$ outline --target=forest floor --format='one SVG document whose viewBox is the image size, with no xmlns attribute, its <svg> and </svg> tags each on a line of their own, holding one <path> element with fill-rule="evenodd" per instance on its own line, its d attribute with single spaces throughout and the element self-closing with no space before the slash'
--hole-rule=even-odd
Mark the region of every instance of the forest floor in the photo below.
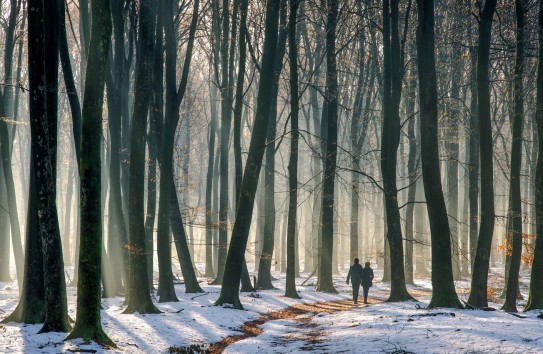
<svg viewBox="0 0 543 354">
<path fill-rule="evenodd" d="M 123 298 L 104 299 L 102 317 L 104 329 L 117 344 L 119 349 L 109 349 L 77 340 L 64 342 L 65 333 L 36 334 L 42 326 L 11 323 L 0 326 L 0 353 L 110 352 L 131 353 L 193 352 L 234 353 L 500 353 L 543 353 L 543 320 L 538 318 L 541 311 L 521 312 L 519 317 L 500 311 L 483 311 L 443 309 L 425 310 L 431 295 L 431 284 L 428 278 L 415 279 L 415 286 L 409 286 L 409 291 L 420 302 L 386 303 L 390 284 L 380 282 L 381 272 L 376 269 L 376 280 L 370 292 L 370 305 L 354 305 L 351 300 L 351 287 L 345 283 L 345 275 L 337 275 L 334 280 L 338 294 L 316 293 L 314 277 L 303 287 L 304 276 L 296 281 L 302 299 L 295 300 L 284 297 L 284 275 L 274 272 L 276 290 L 241 294 L 244 311 L 214 305 L 221 287 L 208 285 L 206 280 L 201 278 L 205 294 L 185 294 L 183 284 L 175 285 L 180 302 L 156 304 L 163 313 L 158 315 L 123 315 Z M 13 283 L 0 283 L 0 320 L 14 309 L 18 301 L 17 284 Z M 502 301 L 498 298 L 503 281 L 503 269 L 492 268 L 490 284 L 493 302 L 489 305 L 499 309 Z M 456 285 L 460 298 L 466 301 L 469 289 L 469 281 L 457 281 Z M 528 273 L 523 271 L 521 291 L 526 300 L 519 300 L 519 311 L 527 299 Z M 75 288 L 68 286 L 69 312 L 75 318 Z"/>
</svg>

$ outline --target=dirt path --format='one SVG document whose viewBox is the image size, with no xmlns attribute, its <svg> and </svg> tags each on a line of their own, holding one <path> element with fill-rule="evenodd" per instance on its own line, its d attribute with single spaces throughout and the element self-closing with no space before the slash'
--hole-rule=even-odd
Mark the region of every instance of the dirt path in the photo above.
<svg viewBox="0 0 543 354">
<path fill-rule="evenodd" d="M 282 310 L 271 312 L 262 316 L 258 319 L 244 323 L 240 330 L 243 334 L 239 335 L 226 337 L 221 341 L 212 345 L 208 348 L 208 352 L 214 354 L 222 353 L 227 347 L 242 340 L 258 336 L 264 332 L 261 326 L 267 322 L 275 320 L 288 319 L 295 319 L 301 323 L 308 324 L 315 315 L 321 313 L 331 314 L 343 311 L 348 311 L 358 306 L 365 306 L 363 305 L 354 305 L 352 300 L 334 300 L 336 301 L 320 302 L 309 304 L 296 304 Z M 310 331 L 304 335 L 304 338 L 298 338 L 312 344 L 316 344 L 321 333 L 317 330 Z M 384 299 L 370 299 L 370 304 L 384 301 Z M 298 317 L 305 314 L 312 314 L 313 316 Z"/>
<path fill-rule="evenodd" d="M 349 299 L 342 300 L 338 300 L 305 304 L 296 304 L 284 309 L 268 313 L 255 320 L 246 322 L 241 326 L 240 330 L 243 334 L 225 337 L 219 342 L 211 344 L 207 347 L 198 345 L 185 348 L 178 348 L 173 352 L 170 347 L 170 353 L 203 353 L 220 354 L 228 347 L 240 341 L 258 336 L 265 331 L 260 327 L 269 321 L 291 319 L 295 321 L 294 326 L 304 328 L 290 339 L 304 342 L 308 344 L 304 349 L 310 350 L 323 340 L 323 332 L 311 324 L 312 319 L 317 315 L 321 313 L 331 314 L 344 311 L 349 311 L 355 308 L 367 307 L 360 302 L 356 305 Z M 388 296 L 388 291 L 379 290 L 370 294 L 369 303 L 374 304 L 384 302 Z M 426 289 L 419 288 L 417 289 L 409 289 L 410 294 L 416 298 L 420 298 L 430 296 L 431 292 Z"/>
</svg>

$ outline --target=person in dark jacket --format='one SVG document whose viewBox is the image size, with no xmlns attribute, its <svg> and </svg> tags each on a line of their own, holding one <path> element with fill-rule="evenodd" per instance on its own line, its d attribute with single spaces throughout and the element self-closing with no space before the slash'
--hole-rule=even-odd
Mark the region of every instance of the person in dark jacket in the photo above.
<svg viewBox="0 0 543 354">
<path fill-rule="evenodd" d="M 363 288 L 364 304 L 368 304 L 367 299 L 368 297 L 369 289 L 372 285 L 372 281 L 374 277 L 374 274 L 372 269 L 370 266 L 370 262 L 365 262 L 365 266 L 362 270 L 361 279 L 362 286 Z"/>
<path fill-rule="evenodd" d="M 353 266 L 351 266 L 348 273 L 346 281 L 348 285 L 349 283 L 350 278 L 352 282 L 353 296 L 353 300 L 356 305 L 358 302 L 358 298 L 359 290 L 362 279 L 363 272 L 363 268 L 359 263 L 359 259 L 355 257 Z"/>
</svg>

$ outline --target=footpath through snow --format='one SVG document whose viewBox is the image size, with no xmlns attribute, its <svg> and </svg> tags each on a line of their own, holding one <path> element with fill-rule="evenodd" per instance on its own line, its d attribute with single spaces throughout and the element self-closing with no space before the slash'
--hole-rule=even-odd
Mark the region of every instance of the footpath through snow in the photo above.
<svg viewBox="0 0 543 354">
<path fill-rule="evenodd" d="M 247 310 L 243 311 L 213 306 L 220 290 L 218 286 L 204 286 L 205 294 L 185 294 L 183 285 L 175 285 L 180 302 L 156 305 L 165 313 L 158 315 L 123 315 L 123 298 L 103 299 L 103 323 L 105 331 L 119 345 L 118 349 L 108 350 L 94 344 L 86 344 L 79 341 L 64 342 L 65 333 L 37 334 L 42 325 L 7 324 L 0 326 L 0 353 L 114 352 L 119 353 L 161 353 L 189 347 L 228 353 L 419 353 L 543 353 L 543 320 L 538 318 L 538 311 L 522 314 L 524 319 L 499 311 L 491 312 L 447 309 L 425 310 L 430 298 L 430 280 L 417 280 L 418 287 L 410 287 L 410 293 L 421 302 L 391 303 L 382 302 L 388 296 L 388 285 L 380 282 L 381 275 L 376 271 L 376 281 L 370 293 L 370 306 L 354 306 L 351 302 L 350 286 L 345 284 L 344 275 L 334 278 L 338 294 L 334 295 L 314 292 L 314 283 L 298 287 L 302 300 L 284 298 L 284 276 L 273 274 L 280 279 L 273 284 L 279 289 L 241 295 L 241 301 Z M 16 283 L 0 283 L 0 319 L 12 312 L 18 301 Z M 75 288 L 68 288 L 70 316 L 75 317 Z M 457 282 L 460 297 L 467 300 L 468 282 Z M 499 287 L 499 269 L 493 269 L 492 286 Z M 520 288 L 526 298 L 527 286 L 526 273 Z M 500 304 L 490 304 L 499 309 Z"/>
</svg>

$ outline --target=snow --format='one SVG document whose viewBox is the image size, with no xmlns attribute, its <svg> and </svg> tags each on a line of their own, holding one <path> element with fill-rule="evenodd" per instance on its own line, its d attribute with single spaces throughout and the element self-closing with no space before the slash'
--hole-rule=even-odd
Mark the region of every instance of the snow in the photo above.
<svg viewBox="0 0 543 354">
<path fill-rule="evenodd" d="M 521 314 L 526 318 L 519 318 L 501 311 L 487 312 L 483 311 L 443 309 L 426 310 L 431 287 L 428 279 L 416 280 L 417 286 L 409 286 L 410 290 L 420 302 L 391 303 L 381 302 L 387 297 L 389 286 L 380 282 L 380 271 L 376 271 L 377 280 L 370 292 L 370 306 L 360 305 L 346 312 L 305 314 L 296 318 L 272 320 L 262 325 L 263 333 L 255 337 L 242 340 L 227 347 L 225 353 L 296 353 L 303 352 L 326 353 L 390 353 L 394 352 L 433 353 L 543 353 L 543 320 L 538 318 L 539 310 Z M 157 303 L 157 307 L 164 313 L 158 315 L 122 314 L 124 307 L 122 298 L 104 299 L 102 313 L 104 330 L 117 345 L 119 349 L 106 349 L 92 343 L 86 344 L 79 340 L 64 342 L 65 333 L 36 334 L 42 326 L 11 323 L 0 326 L 0 353 L 53 353 L 82 350 L 118 353 L 166 353 L 171 346 L 182 347 L 198 344 L 205 346 L 219 341 L 226 336 L 239 335 L 242 323 L 260 318 L 262 314 L 286 308 L 292 304 L 351 299 L 351 293 L 343 275 L 335 277 L 337 295 L 315 292 L 314 284 L 299 286 L 304 278 L 297 279 L 301 300 L 295 300 L 284 297 L 284 275 L 273 273 L 279 280 L 274 283 L 279 289 L 240 295 L 245 311 L 212 305 L 219 295 L 220 287 L 208 285 L 205 279 L 201 279 L 205 294 L 185 294 L 183 285 L 176 285 L 179 303 Z M 0 317 L 4 317 L 14 309 L 18 301 L 17 283 L 0 283 Z M 68 291 L 70 317 L 75 318 L 75 288 L 69 286 Z M 469 282 L 463 281 L 456 284 L 461 298 L 467 300 Z M 493 269 L 492 284 L 498 284 L 501 269 Z M 527 284 L 524 280 L 521 289 L 526 299 Z M 490 305 L 499 309 L 500 304 L 494 303 Z M 525 280 L 528 273 L 522 273 Z"/>
</svg>

